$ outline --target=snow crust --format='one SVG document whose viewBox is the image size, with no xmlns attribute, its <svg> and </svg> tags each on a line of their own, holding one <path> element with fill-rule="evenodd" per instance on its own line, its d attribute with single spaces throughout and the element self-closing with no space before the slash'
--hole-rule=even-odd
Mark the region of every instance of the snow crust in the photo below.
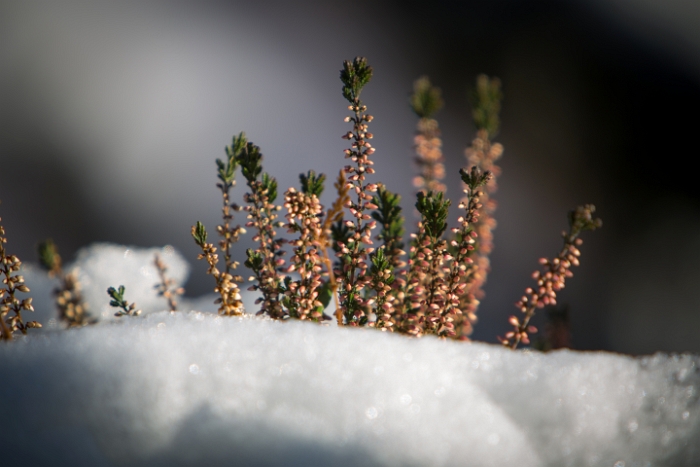
<svg viewBox="0 0 700 467">
<path fill-rule="evenodd" d="M 494 345 L 408 338 L 368 329 L 352 329 L 301 322 L 278 322 L 250 317 L 228 318 L 205 312 L 150 311 L 146 316 L 107 321 L 81 329 L 63 330 L 55 326 L 0 347 L 0 439 L 4 448 L 1 465 L 104 466 L 118 465 L 365 466 L 700 466 L 700 356 L 659 354 L 641 359 L 601 352 L 513 352 Z M 82 267 L 91 274 L 85 295 L 123 268 L 126 258 L 113 253 L 120 247 L 102 245 L 79 257 L 80 264 L 102 264 L 105 269 Z M 150 279 L 136 275 L 107 285 L 136 281 L 127 291 L 140 307 L 154 294 Z M 34 269 L 26 276 L 29 287 L 46 293 L 51 282 Z M 151 264 L 153 255 L 134 253 L 136 271 Z M 185 263 L 172 269 L 185 278 Z"/>
</svg>

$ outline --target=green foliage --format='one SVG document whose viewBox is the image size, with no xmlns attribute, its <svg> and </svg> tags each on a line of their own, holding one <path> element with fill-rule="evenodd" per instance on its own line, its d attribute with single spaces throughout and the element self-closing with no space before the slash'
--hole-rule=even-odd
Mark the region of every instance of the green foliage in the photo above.
<svg viewBox="0 0 700 467">
<path fill-rule="evenodd" d="M 124 298 L 125 288 L 122 284 L 118 289 L 118 290 L 113 287 L 109 287 L 107 291 L 108 295 L 113 299 L 110 302 L 110 306 L 115 307 L 122 307 L 126 306 L 126 301 Z"/>
<path fill-rule="evenodd" d="M 352 62 L 348 61 L 344 61 L 343 68 L 340 72 L 340 78 L 343 84 L 342 92 L 345 99 L 354 104 L 358 101 L 362 89 L 371 79 L 373 72 L 372 67 L 367 64 L 366 58 L 362 57 L 356 57 Z"/>
<path fill-rule="evenodd" d="M 372 254 L 370 256 L 371 262 L 370 273 L 373 277 L 377 278 L 381 277 L 381 281 L 389 286 L 393 284 L 395 280 L 395 276 L 393 272 L 390 273 L 388 277 L 382 277 L 384 271 L 393 271 L 393 266 L 391 263 L 390 258 L 386 256 L 384 247 L 378 249 Z"/>
<path fill-rule="evenodd" d="M 255 272 L 261 271 L 263 265 L 264 259 L 263 255 L 259 252 L 249 248 L 246 251 L 247 258 L 244 265 Z"/>
<path fill-rule="evenodd" d="M 257 180 L 262 171 L 262 154 L 259 147 L 250 142 L 246 142 L 245 146 L 242 146 L 236 158 L 241 167 L 242 174 L 246 179 L 249 185 Z"/>
<path fill-rule="evenodd" d="M 434 240 L 439 239 L 447 227 L 447 220 L 448 210 L 451 203 L 449 199 L 444 199 L 444 194 L 441 192 L 428 191 L 428 193 L 418 192 L 417 197 L 417 201 L 415 205 L 421 216 L 421 221 L 428 235 Z"/>
<path fill-rule="evenodd" d="M 333 290 L 331 285 L 329 281 L 325 281 L 321 287 L 317 289 L 318 295 L 317 299 L 321 302 L 323 306 L 319 307 L 318 311 L 321 312 L 327 308 L 331 301 L 333 296 Z"/>
<path fill-rule="evenodd" d="M 46 270 L 50 272 L 55 271 L 61 268 L 61 260 L 56 246 L 52 239 L 48 239 L 45 241 L 38 244 L 38 253 L 40 265 Z"/>
<path fill-rule="evenodd" d="M 432 86 L 428 77 L 424 76 L 414 82 L 414 91 L 410 98 L 410 105 L 419 118 L 429 119 L 443 107 L 444 102 L 441 96 L 441 91 L 439 88 Z"/>
<path fill-rule="evenodd" d="M 195 241 L 200 247 L 204 246 L 207 240 L 207 232 L 205 226 L 199 221 L 197 221 L 196 226 L 192 230 L 192 235 Z"/>
<path fill-rule="evenodd" d="M 303 193 L 310 195 L 316 195 L 319 199 L 324 189 L 324 183 L 326 178 L 325 174 L 316 175 L 315 171 L 311 170 L 306 174 L 301 174 L 299 176 Z"/>
<path fill-rule="evenodd" d="M 121 284 L 117 290 L 113 287 L 109 287 L 107 290 L 108 295 L 111 297 L 110 306 L 121 309 L 115 313 L 115 316 L 119 317 L 127 315 L 132 316 L 136 316 L 140 314 L 142 310 L 135 310 L 135 305 L 128 302 L 124 299 L 125 287 Z"/>
<path fill-rule="evenodd" d="M 261 183 L 262 191 L 266 194 L 268 203 L 273 203 L 276 199 L 278 194 L 277 190 L 278 186 L 276 179 L 272 177 L 267 173 L 263 173 Z"/>
<path fill-rule="evenodd" d="M 474 122 L 477 129 L 486 131 L 490 137 L 496 136 L 500 124 L 499 113 L 503 96 L 501 90 L 501 81 L 497 78 L 489 78 L 486 74 L 482 74 L 477 77 L 476 86 L 472 93 L 473 117 Z"/>
<path fill-rule="evenodd" d="M 389 256 L 395 257 L 397 250 L 402 250 L 404 246 L 402 240 L 404 233 L 404 217 L 401 215 L 402 209 L 400 205 L 401 196 L 393 193 L 386 189 L 384 185 L 379 185 L 377 193 L 373 198 L 372 202 L 377 206 L 377 210 L 373 211 L 371 215 L 381 226 L 381 231 L 377 238 L 383 241 L 386 246 Z"/>
<path fill-rule="evenodd" d="M 467 185 L 472 193 L 480 187 L 485 185 L 489 181 L 492 176 L 491 172 L 482 170 L 476 166 L 473 166 L 469 172 L 462 167 L 459 171 L 462 181 Z"/>
<path fill-rule="evenodd" d="M 228 158 L 225 164 L 221 159 L 216 159 L 216 162 L 218 170 L 218 177 L 222 182 L 225 188 L 233 185 L 235 178 L 235 170 L 238 164 L 238 159 L 246 145 L 247 141 L 244 131 L 237 136 L 233 137 L 232 145 L 225 148 Z"/>
</svg>

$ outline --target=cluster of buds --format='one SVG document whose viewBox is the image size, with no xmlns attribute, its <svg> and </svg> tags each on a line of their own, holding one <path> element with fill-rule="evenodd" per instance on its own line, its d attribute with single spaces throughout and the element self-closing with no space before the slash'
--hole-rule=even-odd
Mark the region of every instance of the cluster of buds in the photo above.
<svg viewBox="0 0 700 467">
<path fill-rule="evenodd" d="M 389 258 L 385 254 L 386 247 L 382 245 L 375 253 L 371 255 L 371 266 L 370 271 L 371 281 L 370 285 L 371 289 L 375 291 L 376 296 L 369 300 L 369 304 L 374 306 L 376 318 L 370 325 L 382 331 L 393 331 L 394 324 L 395 307 L 398 301 L 393 285 L 396 281 L 394 274 L 394 269 Z"/>
<path fill-rule="evenodd" d="M 557 293 L 564 288 L 566 279 L 573 276 L 571 266 L 579 266 L 580 246 L 583 242 L 579 237 L 581 232 L 587 230 L 594 230 L 602 225 L 602 220 L 593 217 L 596 208 L 592 205 L 586 205 L 578 207 L 569 213 L 569 231 L 561 232 L 564 239 L 564 247 L 554 259 L 540 258 L 542 270 L 534 272 L 532 277 L 536 282 L 536 287 L 525 289 L 525 295 L 515 304 L 524 315 L 522 320 L 514 316 L 509 317 L 509 322 L 513 327 L 513 331 L 506 333 L 505 338 L 500 339 L 502 344 L 515 350 L 520 343 L 529 344 L 529 334 L 537 331 L 535 327 L 529 324 L 537 308 L 542 308 L 548 305 L 557 305 Z"/>
<path fill-rule="evenodd" d="M 39 258 L 41 266 L 48 272 L 49 277 L 57 277 L 60 282 L 60 286 L 53 290 L 56 298 L 56 303 L 59 313 L 59 319 L 70 327 L 81 327 L 89 324 L 93 324 L 97 321 L 89 317 L 87 311 L 87 305 L 84 301 L 80 289 L 80 284 L 75 271 L 67 273 L 65 273 L 62 267 L 62 261 L 56 246 L 52 240 L 49 239 L 39 244 L 38 249 Z"/>
<path fill-rule="evenodd" d="M 141 310 L 137 309 L 135 303 L 130 303 L 124 298 L 125 288 L 122 284 L 118 289 L 111 287 L 108 288 L 107 292 L 111 299 L 110 306 L 120 309 L 114 315 L 118 317 L 127 316 L 137 316 L 141 314 Z"/>
<path fill-rule="evenodd" d="M 430 254 L 426 256 L 425 260 L 430 262 L 429 273 L 425 281 L 425 299 L 421 306 L 425 311 L 425 320 L 422 331 L 426 334 L 436 334 L 442 337 L 451 337 L 454 335 L 453 328 L 453 318 L 444 312 L 447 301 L 447 294 L 449 289 L 446 277 L 452 257 L 448 252 L 448 245 L 446 240 L 442 239 L 433 243 Z"/>
<path fill-rule="evenodd" d="M 70 327 L 80 327 L 98 322 L 94 318 L 90 318 L 87 311 L 87 305 L 82 296 L 80 283 L 74 271 L 63 275 L 61 279 L 61 286 L 54 290 L 57 305 L 59 313 L 59 319 L 64 322 Z"/>
<path fill-rule="evenodd" d="M 231 256 L 231 251 L 232 245 L 238 241 L 241 234 L 246 233 L 245 229 L 238 225 L 234 227 L 230 225 L 233 218 L 233 212 L 239 212 L 243 209 L 236 204 L 230 202 L 229 193 L 230 189 L 235 186 L 235 171 L 238 165 L 238 159 L 247 144 L 247 139 L 245 133 L 241 132 L 238 136 L 234 136 L 231 146 L 225 148 L 227 156 L 226 162 L 217 159 L 218 177 L 220 181 L 216 186 L 221 190 L 223 203 L 222 210 L 223 223 L 217 226 L 217 232 L 222 239 L 219 242 L 220 248 L 224 255 L 225 268 L 225 272 L 230 274 L 232 270 L 236 269 L 240 263 L 233 260 Z"/>
<path fill-rule="evenodd" d="M 401 315 L 397 317 L 399 331 L 416 336 L 434 332 L 439 329 L 440 311 L 445 302 L 446 285 L 444 281 L 446 265 L 452 258 L 447 251 L 447 242 L 441 238 L 447 226 L 447 217 L 450 201 L 445 199 L 442 192 L 430 192 L 426 194 L 419 192 L 416 207 L 421 215 L 417 233 L 411 235 L 413 241 L 410 250 L 407 275 L 403 298 L 403 309 Z"/>
<path fill-rule="evenodd" d="M 20 270 L 21 262 L 17 256 L 6 254 L 5 245 L 7 241 L 4 228 L 0 224 L 0 274 L 3 278 L 2 282 L 4 285 L 0 290 L 0 340 L 11 340 L 14 332 L 19 331 L 25 335 L 28 328 L 40 328 L 41 326 L 37 321 L 24 322 L 21 315 L 22 310 L 33 311 L 32 298 L 20 299 L 16 297 L 17 292 L 26 293 L 31 290 L 25 285 L 23 275 L 12 275 Z M 7 316 L 12 312 L 13 316 Z"/>
<path fill-rule="evenodd" d="M 427 77 L 422 77 L 414 82 L 414 92 L 411 96 L 410 101 L 412 108 L 419 118 L 414 144 L 416 155 L 415 161 L 418 167 L 419 175 L 414 178 L 414 186 L 421 191 L 446 192 L 446 185 L 441 181 L 445 176 L 444 158 L 442 152 L 442 142 L 437 120 L 431 117 L 443 106 L 440 89 L 433 87 Z"/>
<path fill-rule="evenodd" d="M 442 142 L 437 120 L 431 119 L 421 119 L 418 123 L 417 133 L 414 139 L 414 143 L 416 154 L 415 160 L 420 174 L 414 178 L 413 182 L 415 187 L 422 191 L 437 191 L 446 192 L 446 186 L 442 181 L 445 176 L 444 158 L 442 151 Z"/>
<path fill-rule="evenodd" d="M 245 265 L 254 272 L 250 280 L 256 280 L 257 284 L 252 285 L 248 290 L 260 290 L 263 296 L 255 302 L 262 304 L 259 314 L 265 313 L 274 319 L 283 319 L 286 315 L 280 299 L 282 280 L 279 272 L 285 261 L 281 257 L 284 253 L 282 247 L 284 240 L 276 237 L 276 232 L 275 228 L 282 227 L 285 223 L 276 220 L 281 207 L 274 204 L 277 197 L 277 180 L 266 173 L 262 173 L 262 154 L 259 147 L 248 141 L 238 157 L 242 172 L 251 191 L 243 195 L 246 202 L 247 220 L 246 227 L 253 227 L 256 231 L 253 237 L 253 241 L 258 242 L 258 248 L 246 250 L 247 258 Z"/>
<path fill-rule="evenodd" d="M 441 327 L 436 333 L 440 336 L 464 339 L 471 332 L 472 326 L 476 319 L 475 311 L 472 307 L 462 308 L 463 297 L 469 294 L 467 288 L 470 283 L 474 269 L 469 267 L 473 262 L 471 256 L 475 249 L 474 245 L 477 234 L 474 229 L 474 225 L 479 221 L 480 213 L 483 207 L 480 200 L 485 193 L 480 189 L 490 181 L 493 175 L 489 172 L 485 172 L 474 166 L 470 171 L 460 170 L 461 177 L 466 186 L 464 190 L 466 197 L 459 205 L 459 209 L 465 210 L 464 214 L 458 218 L 459 228 L 452 228 L 455 237 L 451 242 L 454 252 L 447 275 L 445 304 L 440 315 Z M 470 305 L 475 301 L 474 297 L 468 297 L 467 301 Z"/>
<path fill-rule="evenodd" d="M 300 275 L 300 279 L 296 281 L 287 280 L 284 301 L 289 317 L 303 320 L 308 319 L 319 321 L 323 318 L 323 312 L 324 306 L 319 297 L 319 289 L 322 284 L 322 259 L 320 255 L 321 239 L 323 235 L 322 217 L 323 209 L 318 198 L 323 187 L 324 174 L 318 177 L 311 170 L 307 176 L 302 175 L 303 192 L 290 187 L 285 194 L 285 201 L 284 205 L 287 210 L 287 232 L 297 234 L 298 238 L 289 242 L 293 248 L 293 253 L 290 259 L 290 266 L 286 269 L 287 273 L 295 271 Z"/>
<path fill-rule="evenodd" d="M 335 242 L 340 250 L 336 254 L 341 260 L 339 296 L 341 308 L 345 317 L 346 324 L 354 326 L 365 325 L 369 322 L 368 305 L 362 290 L 372 280 L 367 274 L 367 255 L 373 252 L 374 248 L 367 248 L 363 245 L 372 245 L 371 232 L 376 227 L 376 221 L 371 221 L 371 215 L 365 211 L 378 208 L 370 192 L 377 192 L 377 185 L 373 183 L 365 183 L 366 174 L 374 174 L 373 163 L 369 158 L 376 150 L 368 141 L 374 137 L 368 130 L 367 124 L 374 118 L 366 113 L 367 108 L 360 100 L 360 92 L 372 75 L 372 70 L 364 58 L 358 57 L 353 62 L 345 61 L 340 76 L 343 83 L 343 95 L 350 103 L 349 109 L 354 115 L 346 117 L 344 121 L 353 123 L 353 130 L 346 133 L 343 138 L 352 141 L 351 147 L 344 151 L 346 157 L 356 164 L 344 167 L 348 180 L 347 187 L 357 195 L 357 201 L 349 200 L 346 205 L 354 219 L 346 221 L 346 226 L 351 232 L 346 242 Z"/>
<path fill-rule="evenodd" d="M 240 290 L 237 284 L 240 280 L 240 277 L 236 277 L 229 273 L 220 271 L 217 267 L 218 263 L 218 259 L 217 248 L 212 244 L 207 242 L 207 232 L 204 226 L 201 222 L 197 222 L 196 226 L 192 227 L 191 233 L 196 243 L 202 248 L 202 253 L 198 255 L 198 259 L 203 259 L 207 261 L 208 265 L 207 274 L 211 275 L 215 280 L 215 286 L 214 291 L 220 295 L 217 299 L 215 303 L 219 305 L 218 311 L 220 315 L 231 316 L 238 316 L 243 314 L 243 304 L 241 299 Z"/>
<path fill-rule="evenodd" d="M 177 288 L 173 286 L 177 285 L 175 280 L 167 276 L 167 269 L 166 265 L 158 254 L 155 254 L 154 259 L 154 264 L 158 272 L 160 281 L 154 288 L 157 290 L 159 296 L 163 297 L 167 300 L 169 309 L 172 312 L 177 311 L 177 296 L 184 294 L 184 289 L 181 287 Z"/>
</svg>

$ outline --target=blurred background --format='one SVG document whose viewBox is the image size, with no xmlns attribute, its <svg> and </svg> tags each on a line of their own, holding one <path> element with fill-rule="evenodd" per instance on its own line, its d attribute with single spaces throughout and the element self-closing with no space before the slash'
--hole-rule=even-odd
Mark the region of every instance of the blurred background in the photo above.
<svg viewBox="0 0 700 467">
<path fill-rule="evenodd" d="M 311 168 L 334 177 L 342 166 L 346 110 L 338 74 L 343 59 L 366 55 L 376 74 L 362 96 L 374 118 L 376 178 L 401 195 L 408 224 L 413 224 L 412 138 L 416 120 L 406 101 L 416 78 L 425 74 L 441 88 L 447 105 L 437 116 L 442 129 L 448 176 L 448 195 L 455 199 L 462 195 L 457 169 L 466 164 L 463 153 L 474 135 L 466 93 L 480 72 L 501 77 L 505 96 L 499 140 L 504 144 L 492 267 L 474 338 L 490 342 L 508 330 L 507 320 L 541 257 L 557 253 L 569 208 L 593 202 L 605 224 L 601 230 L 584 236 L 582 264 L 559 297 L 570 309 L 574 348 L 639 353 L 700 350 L 700 191 L 686 141 L 696 133 L 700 92 L 700 3 L 692 0 L 558 0 L 402 1 L 298 1 L 0 2 L 0 215 L 8 236 L 8 250 L 26 261 L 36 261 L 36 243 L 52 236 L 67 261 L 80 248 L 96 241 L 141 246 L 173 245 L 193 264 L 186 294 L 197 297 L 213 288 L 188 230 L 199 219 L 213 232 L 220 218 L 220 196 L 216 187 L 215 164 L 234 134 L 243 131 L 264 150 L 266 170 L 278 178 L 281 189 L 298 184 L 298 174 Z M 250 244 L 249 236 L 237 245 L 240 258 Z M 232 196 L 241 202 L 245 187 L 241 181 Z M 330 205 L 334 192 L 329 182 L 323 201 Z"/>
</svg>

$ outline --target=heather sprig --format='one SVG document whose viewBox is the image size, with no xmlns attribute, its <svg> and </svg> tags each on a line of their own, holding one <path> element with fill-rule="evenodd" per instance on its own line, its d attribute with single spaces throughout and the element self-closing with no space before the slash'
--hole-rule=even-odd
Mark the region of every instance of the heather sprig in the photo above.
<svg viewBox="0 0 700 467">
<path fill-rule="evenodd" d="M 35 321 L 24 322 L 21 314 L 22 310 L 33 311 L 32 298 L 19 299 L 16 295 L 20 293 L 27 293 L 31 290 L 25 285 L 23 276 L 14 274 L 20 269 L 22 263 L 17 256 L 8 254 L 5 248 L 6 239 L 4 227 L 0 224 L 0 275 L 3 285 L 0 289 L 0 340 L 11 340 L 15 331 L 19 331 L 26 335 L 29 328 L 42 328 L 41 324 Z M 8 316 L 12 312 L 13 316 Z"/>
<path fill-rule="evenodd" d="M 314 171 L 300 175 L 302 191 L 298 191 L 292 187 L 286 191 L 284 205 L 287 210 L 287 232 L 298 235 L 296 239 L 290 241 L 293 251 L 287 273 L 295 271 L 299 274 L 300 279 L 293 282 L 289 276 L 285 277 L 284 297 L 282 302 L 291 318 L 295 318 L 303 320 L 308 319 L 319 321 L 323 319 L 323 310 L 325 306 L 319 295 L 319 289 L 323 285 L 322 276 L 322 259 L 320 255 L 321 241 L 323 234 L 322 220 L 323 208 L 319 201 L 319 197 L 323 190 L 325 175 L 316 175 Z"/>
<path fill-rule="evenodd" d="M 393 285 L 396 281 L 394 270 L 390 257 L 385 256 L 386 246 L 382 246 L 370 255 L 371 266 L 370 271 L 371 280 L 370 287 L 374 290 L 376 295 L 370 302 L 374 307 L 376 317 L 374 322 L 371 325 L 383 331 L 393 330 L 395 309 L 398 299 L 394 291 Z"/>
<path fill-rule="evenodd" d="M 338 287 L 336 280 L 336 272 L 329 255 L 328 248 L 332 247 L 336 253 L 339 251 L 336 241 L 346 242 L 349 235 L 343 236 L 342 233 L 338 237 L 339 229 L 349 231 L 344 225 L 344 208 L 347 203 L 350 203 L 349 188 L 347 182 L 344 169 L 341 169 L 333 186 L 336 188 L 337 196 L 330 209 L 326 212 L 322 227 L 321 246 L 321 252 L 328 276 L 330 292 L 335 302 L 336 310 L 336 320 L 338 325 L 343 325 L 343 314 L 339 304 L 337 295 Z M 334 230 L 334 223 L 338 229 Z"/>
<path fill-rule="evenodd" d="M 473 278 L 474 268 L 469 266 L 474 263 L 470 257 L 475 249 L 474 245 L 477 235 L 473 226 L 478 222 L 481 208 L 480 198 L 485 194 L 481 189 L 493 177 L 489 171 L 485 172 L 475 166 L 470 170 L 460 169 L 460 173 L 463 183 L 467 186 L 464 190 L 466 198 L 457 206 L 465 211 L 458 219 L 459 227 L 451 230 L 455 236 L 451 243 L 453 250 L 453 257 L 447 273 L 445 304 L 440 313 L 440 327 L 437 331 L 437 335 L 458 338 L 464 338 L 471 333 L 472 325 L 476 320 L 473 296 L 464 301 L 470 306 L 465 309 L 460 308 L 461 298 L 468 294 L 468 288 Z"/>
<path fill-rule="evenodd" d="M 57 277 L 61 285 L 54 290 L 54 294 L 56 298 L 56 303 L 59 313 L 59 319 L 64 322 L 70 327 L 81 327 L 90 324 L 94 324 L 96 320 L 88 316 L 87 309 L 87 305 L 84 300 L 80 291 L 81 287 L 75 272 L 65 273 L 62 266 L 62 261 L 56 245 L 50 238 L 38 245 L 38 253 L 40 265 L 47 271 L 50 277 Z"/>
<path fill-rule="evenodd" d="M 513 327 L 513 331 L 506 333 L 505 338 L 500 339 L 503 345 L 515 349 L 520 343 L 529 344 L 529 333 L 537 332 L 535 328 L 529 324 L 537 308 L 542 308 L 547 305 L 557 305 L 557 292 L 564 288 L 566 279 L 573 276 L 571 267 L 579 265 L 580 250 L 578 248 L 584 242 L 578 237 L 582 232 L 588 230 L 594 230 L 602 226 L 602 221 L 598 218 L 594 218 L 595 206 L 589 205 L 580 206 L 569 212 L 569 231 L 562 232 L 564 243 L 562 249 L 554 259 L 541 258 L 542 271 L 534 271 L 532 278 L 536 281 L 536 288 L 527 288 L 523 297 L 515 304 L 524 315 L 521 321 L 515 316 L 510 317 L 509 322 Z"/>
<path fill-rule="evenodd" d="M 240 226 L 231 227 L 231 222 L 233 218 L 232 212 L 237 212 L 241 211 L 241 207 L 234 203 L 230 203 L 229 193 L 230 189 L 235 186 L 235 172 L 239 163 L 238 160 L 247 143 L 247 139 L 245 133 L 241 132 L 238 136 L 234 136 L 231 145 L 225 148 L 227 158 L 225 162 L 219 159 L 216 160 L 218 176 L 220 182 L 216 184 L 222 193 L 223 206 L 222 210 L 223 224 L 217 226 L 217 233 L 223 238 L 219 243 L 221 250 L 224 254 L 225 268 L 225 273 L 231 274 L 232 271 L 238 267 L 239 263 L 232 260 L 231 253 L 231 246 L 238 241 L 241 234 L 245 233 L 245 229 Z M 241 282 L 240 276 L 236 276 L 236 281 Z"/>
<path fill-rule="evenodd" d="M 421 215 L 421 223 L 429 242 L 428 247 L 419 252 L 417 257 L 423 267 L 426 262 L 428 267 L 424 271 L 426 275 L 423 279 L 423 284 L 425 288 L 424 301 L 421 305 L 425 318 L 423 333 L 442 333 L 444 326 L 440 326 L 440 312 L 444 309 L 446 300 L 445 269 L 451 258 L 447 250 L 447 241 L 441 238 L 447 227 L 447 216 L 451 201 L 445 198 L 442 192 L 429 192 L 425 195 L 419 191 L 416 207 Z M 425 256 L 421 259 L 421 254 Z"/>
<path fill-rule="evenodd" d="M 488 133 L 488 137 L 492 138 L 497 134 L 500 124 L 500 111 L 502 98 L 501 83 L 498 78 L 489 78 L 486 74 L 481 74 L 477 77 L 475 89 L 472 92 L 473 110 L 472 114 L 475 125 L 479 130 L 483 130 Z"/>
<path fill-rule="evenodd" d="M 391 266 L 397 270 L 406 266 L 402 258 L 405 253 L 403 250 L 404 220 L 400 204 L 401 196 L 391 192 L 382 184 L 378 184 L 378 189 L 377 193 L 373 198 L 373 202 L 378 208 L 372 212 L 372 218 L 378 222 L 381 228 L 380 232 L 376 238 L 384 243 L 385 250 L 385 254 Z"/>
<path fill-rule="evenodd" d="M 357 57 L 353 62 L 345 61 L 340 76 L 343 86 L 343 95 L 350 103 L 349 109 L 354 114 L 345 118 L 345 122 L 352 122 L 353 128 L 342 137 L 352 141 L 351 147 L 345 150 L 345 157 L 350 159 L 356 166 L 348 165 L 344 169 L 348 176 L 348 187 L 356 192 L 357 201 L 350 200 L 346 205 L 355 219 L 344 223 L 350 231 L 350 235 L 345 242 L 337 241 L 336 244 L 340 250 L 337 254 L 341 259 L 339 298 L 346 325 L 359 326 L 368 324 L 367 303 L 362 289 L 371 281 L 367 274 L 367 257 L 374 249 L 363 245 L 372 245 L 371 232 L 376 225 L 375 221 L 366 222 L 372 218 L 365 210 L 376 209 L 376 205 L 372 203 L 372 197 L 369 193 L 377 190 L 377 184 L 365 183 L 366 174 L 374 174 L 373 163 L 369 158 L 376 150 L 368 141 L 374 137 L 368 130 L 367 124 L 374 118 L 366 113 L 367 107 L 360 101 L 360 93 L 372 76 L 372 70 L 365 58 Z"/>
<path fill-rule="evenodd" d="M 414 145 L 416 153 L 415 161 L 418 167 L 419 175 L 414 178 L 414 186 L 419 190 L 424 192 L 428 190 L 446 192 L 446 186 L 442 181 L 445 176 L 444 158 L 442 152 L 442 142 L 438 122 L 432 116 L 443 107 L 443 102 L 440 89 L 431 85 L 429 78 L 424 76 L 414 82 L 414 91 L 410 99 L 412 109 L 419 118 L 416 134 L 414 138 Z"/>
<path fill-rule="evenodd" d="M 475 166 L 483 172 L 488 172 L 492 174 L 480 197 L 479 219 L 474 222 L 473 229 L 476 250 L 474 252 L 468 274 L 464 276 L 468 283 L 461 300 L 460 306 L 470 318 L 470 322 L 474 322 L 480 301 L 484 296 L 483 286 L 490 271 L 490 263 L 489 256 L 493 249 L 493 230 L 496 226 L 494 215 L 497 205 L 492 196 L 497 190 L 497 179 L 502 170 L 496 163 L 503 153 L 503 146 L 499 143 L 493 143 L 492 138 L 497 134 L 500 124 L 499 115 L 502 97 L 500 80 L 482 74 L 477 77 L 476 86 L 472 94 L 473 118 L 477 133 L 470 146 L 464 153 L 470 166 Z M 460 335 L 465 336 L 471 334 L 471 324 L 464 321 L 465 327 L 460 330 Z M 466 205 L 469 201 L 466 197 L 460 201 Z"/>
<path fill-rule="evenodd" d="M 226 272 L 222 272 L 217 268 L 218 262 L 217 248 L 212 244 L 207 242 L 208 235 L 205 227 L 199 220 L 196 225 L 192 227 L 191 234 L 193 238 L 202 251 L 197 258 L 206 260 L 208 264 L 207 274 L 211 275 L 215 280 L 215 286 L 214 291 L 220 295 L 214 303 L 219 304 L 218 313 L 227 316 L 238 316 L 243 314 L 243 304 L 241 299 L 240 290 L 236 282 L 236 278 L 231 274 Z"/>
<path fill-rule="evenodd" d="M 141 310 L 136 309 L 135 303 L 130 303 L 124 299 L 125 287 L 121 284 L 118 289 L 110 287 L 106 290 L 111 299 L 110 306 L 121 309 L 114 314 L 118 317 L 125 316 L 137 316 L 141 314 Z"/>
<path fill-rule="evenodd" d="M 411 235 L 413 239 L 410 250 L 405 290 L 403 298 L 403 309 L 401 315 L 397 318 L 400 322 L 398 330 L 416 336 L 433 331 L 437 316 L 436 312 L 444 300 L 444 276 L 443 269 L 449 258 L 447 251 L 447 242 L 441 238 L 447 227 L 447 217 L 450 204 L 449 200 L 445 199 L 443 193 L 429 191 L 426 193 L 418 192 L 415 206 L 421 216 L 417 232 Z"/>
<path fill-rule="evenodd" d="M 167 276 L 167 266 L 157 252 L 154 256 L 154 265 L 158 272 L 160 282 L 153 287 L 158 291 L 158 296 L 164 297 L 167 301 L 169 309 L 172 312 L 177 311 L 177 297 L 184 293 L 184 289 L 181 287 L 178 288 L 174 287 L 177 281 Z"/>
<path fill-rule="evenodd" d="M 281 257 L 284 253 L 282 249 L 283 239 L 277 238 L 275 228 L 280 227 L 285 223 L 277 221 L 277 212 L 282 208 L 274 204 L 277 197 L 277 180 L 266 173 L 262 173 L 262 154 L 259 147 L 248 141 L 240 153 L 239 161 L 243 175 L 246 179 L 250 191 L 243 196 L 248 205 L 244 208 L 248 213 L 246 227 L 254 227 L 257 232 L 252 239 L 260 244 L 255 250 L 251 249 L 246 250 L 247 258 L 245 265 L 252 270 L 257 283 L 251 286 L 251 290 L 260 290 L 263 296 L 258 300 L 262 305 L 259 313 L 266 313 L 274 319 L 283 319 L 286 315 L 281 303 L 282 279 L 278 271 L 285 262 Z"/>
<path fill-rule="evenodd" d="M 215 290 L 220 296 L 214 302 L 219 305 L 218 313 L 229 317 L 243 314 L 243 308 L 238 283 L 242 282 L 242 276 L 233 274 L 239 263 L 233 260 L 231 254 L 232 245 L 239 240 L 240 235 L 245 233 L 245 229 L 239 226 L 232 227 L 233 213 L 242 211 L 238 205 L 230 202 L 230 189 L 235 186 L 235 171 L 240 164 L 239 160 L 247 144 L 246 134 L 242 132 L 238 135 L 233 137 L 231 145 L 225 148 L 227 157 L 225 161 L 216 158 L 217 176 L 220 181 L 217 185 L 221 192 L 223 201 L 222 212 L 223 223 L 217 226 L 217 232 L 222 238 L 218 243 L 224 255 L 224 263 L 223 272 L 218 269 L 218 259 L 217 248 L 212 244 L 207 242 L 207 232 L 205 226 L 199 221 L 191 229 L 191 233 L 196 243 L 202 249 L 202 253 L 198 255 L 198 259 L 205 259 L 208 264 L 207 274 L 212 275 L 215 280 Z M 164 275 L 159 266 L 157 257 L 156 266 L 161 276 L 161 283 L 156 286 L 160 294 L 168 299 L 169 308 L 174 312 L 176 308 L 175 296 L 179 290 L 170 290 L 171 284 L 164 283 Z"/>
</svg>

